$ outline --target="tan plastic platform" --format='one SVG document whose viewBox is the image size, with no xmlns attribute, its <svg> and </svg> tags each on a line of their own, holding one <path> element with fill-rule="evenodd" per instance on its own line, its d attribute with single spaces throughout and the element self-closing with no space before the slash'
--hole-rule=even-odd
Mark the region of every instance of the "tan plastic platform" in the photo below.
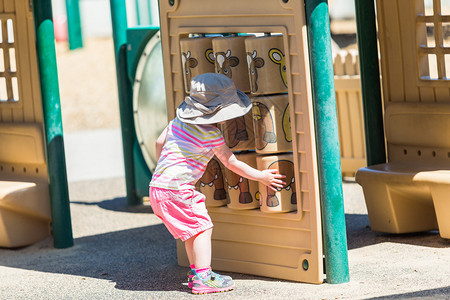
<svg viewBox="0 0 450 300">
<path fill-rule="evenodd" d="M 50 231 L 50 206 L 42 120 L 43 119 L 35 45 L 34 25 L 32 11 L 29 0 L 16 0 L 14 1 L 0 1 L 0 19 L 2 31 L 0 63 L 4 67 L 0 74 L 0 247 L 17 247 L 29 245 L 49 235 Z"/>
<path fill-rule="evenodd" d="M 282 34 L 283 40 L 289 103 L 289 116 L 291 124 L 295 185 L 297 193 L 297 211 L 288 213 L 266 214 L 257 209 L 249 210 L 233 210 L 227 207 L 210 207 L 209 212 L 215 225 L 213 233 L 213 269 L 253 274 L 290 280 L 314 283 L 322 283 L 324 278 L 319 195 L 316 160 L 311 94 L 309 83 L 310 73 L 308 62 L 304 3 L 300 1 L 265 1 L 263 6 L 259 0 L 232 0 L 221 3 L 215 1 L 197 0 L 185 1 L 175 0 L 172 6 L 169 1 L 160 1 L 160 14 L 165 78 L 168 113 L 170 119 L 175 116 L 175 109 L 183 100 L 185 96 L 180 40 L 192 34 L 210 34 L 241 33 L 262 35 L 266 33 Z M 180 265 L 188 266 L 188 262 L 182 242 L 178 242 L 178 260 Z"/>
</svg>

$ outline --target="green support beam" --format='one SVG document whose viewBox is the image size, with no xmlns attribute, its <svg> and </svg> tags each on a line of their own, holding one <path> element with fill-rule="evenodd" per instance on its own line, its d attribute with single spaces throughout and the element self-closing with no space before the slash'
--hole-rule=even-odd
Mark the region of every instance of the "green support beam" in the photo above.
<svg viewBox="0 0 450 300">
<path fill-rule="evenodd" d="M 69 49 L 72 50 L 83 47 L 80 12 L 79 0 L 66 0 L 66 7 L 67 19 L 68 29 Z"/>
<path fill-rule="evenodd" d="M 313 102 L 316 135 L 321 206 L 323 233 L 323 239 L 327 282 L 334 284 L 349 282 L 347 242 L 343 197 L 341 167 L 336 106 L 333 65 L 331 49 L 331 43 L 328 5 L 326 0 L 306 0 L 305 3 L 310 60 Z"/>
<path fill-rule="evenodd" d="M 386 156 L 383 120 L 383 113 L 381 91 L 379 67 L 378 56 L 374 1 L 372 0 L 355 0 L 357 31 L 357 35 L 359 52 L 361 80 L 366 144 L 367 165 L 369 166 L 386 162 Z"/>
<path fill-rule="evenodd" d="M 124 158 L 125 175 L 127 195 L 127 205 L 137 205 L 142 204 L 142 200 L 138 198 L 136 192 L 135 175 L 133 156 L 133 146 L 135 135 L 133 115 L 133 110 L 131 100 L 131 86 L 127 74 L 126 47 L 126 39 L 127 21 L 125 0 L 110 0 L 113 34 L 118 90 L 121 125 L 122 139 Z"/>
<path fill-rule="evenodd" d="M 47 153 L 47 161 L 52 221 L 52 226 L 54 241 L 55 248 L 65 248 L 73 246 L 73 239 L 70 210 L 64 144 L 59 89 L 54 38 L 54 30 L 52 18 L 51 0 L 33 0 L 34 13 L 36 36 L 36 48 L 38 60 L 43 108 Z"/>
</svg>

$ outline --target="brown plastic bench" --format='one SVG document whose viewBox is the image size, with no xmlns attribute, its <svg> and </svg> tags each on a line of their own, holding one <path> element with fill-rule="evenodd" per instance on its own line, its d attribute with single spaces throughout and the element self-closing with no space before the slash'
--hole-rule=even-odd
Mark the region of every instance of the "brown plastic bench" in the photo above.
<svg viewBox="0 0 450 300">
<path fill-rule="evenodd" d="M 0 247 L 19 247 L 29 245 L 49 236 L 51 219 L 50 209 L 49 190 L 44 149 L 44 142 L 42 125 L 38 123 L 20 124 L 14 123 L 0 123 Z"/>
<path fill-rule="evenodd" d="M 385 117 L 386 137 L 389 162 L 385 164 L 381 164 L 359 169 L 356 175 L 356 180 L 363 188 L 372 230 L 390 233 L 404 233 L 424 231 L 439 229 L 441 237 L 450 239 L 450 104 L 427 103 L 390 103 L 386 108 Z"/>
</svg>

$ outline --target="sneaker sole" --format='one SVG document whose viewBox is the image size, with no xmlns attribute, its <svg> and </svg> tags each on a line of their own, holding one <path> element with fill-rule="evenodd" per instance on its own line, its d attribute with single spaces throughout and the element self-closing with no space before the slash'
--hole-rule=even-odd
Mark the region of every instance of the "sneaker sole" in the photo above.
<svg viewBox="0 0 450 300">
<path fill-rule="evenodd" d="M 197 294 L 197 295 L 201 294 L 220 293 L 230 291 L 234 289 L 234 284 L 233 286 L 224 288 L 213 288 L 207 287 L 193 288 L 192 291 L 193 294 Z"/>
</svg>

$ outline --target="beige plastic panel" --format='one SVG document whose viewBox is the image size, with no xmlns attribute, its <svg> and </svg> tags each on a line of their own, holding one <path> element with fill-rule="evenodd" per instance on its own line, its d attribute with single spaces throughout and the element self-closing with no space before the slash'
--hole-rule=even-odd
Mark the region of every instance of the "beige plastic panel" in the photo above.
<svg viewBox="0 0 450 300">
<path fill-rule="evenodd" d="M 0 247 L 17 247 L 29 245 L 49 235 L 51 219 L 49 193 L 44 152 L 42 128 L 41 124 L 0 124 L 0 141 L 1 145 L 0 152 Z"/>
<path fill-rule="evenodd" d="M 367 165 L 366 160 L 364 125 L 359 67 L 359 56 L 356 50 L 343 50 L 333 55 L 334 65 L 337 114 L 339 130 L 339 140 L 341 159 L 341 167 L 343 176 L 353 177 L 358 169 Z"/>
<path fill-rule="evenodd" d="M 433 103 L 440 102 L 450 103 L 450 49 L 448 37 L 443 34 L 445 22 L 448 25 L 449 16 L 442 14 L 440 0 L 433 0 L 434 11 L 429 9 L 425 12 L 424 0 L 376 0 L 381 58 L 381 64 L 383 83 L 383 94 L 385 103 L 394 102 L 429 102 Z"/>
<path fill-rule="evenodd" d="M 387 106 L 385 116 L 389 163 L 364 168 L 359 170 L 356 177 L 357 182 L 362 185 L 368 210 L 372 230 L 395 233 L 403 233 L 439 229 L 442 238 L 450 238 L 450 224 L 448 216 L 449 207 L 450 173 L 450 104 L 398 103 L 392 103 Z"/>
<path fill-rule="evenodd" d="M 43 142 L 44 139 L 43 134 L 43 129 L 42 124 L 26 124 L 0 123 L 0 139 L 1 143 L 0 152 L 0 161 L 6 163 L 40 164 L 45 164 L 45 156 Z"/>
<path fill-rule="evenodd" d="M 161 0 L 160 5 L 161 28 L 167 102 L 169 118 L 175 117 L 175 109 L 183 100 L 185 96 L 182 61 L 180 50 L 180 40 L 192 34 L 255 33 L 262 34 L 267 32 L 282 34 L 289 106 L 289 116 L 291 123 L 293 157 L 297 198 L 297 211 L 288 213 L 266 214 L 257 209 L 249 210 L 233 210 L 227 207 L 208 208 L 215 225 L 213 235 L 213 265 L 214 269 L 254 274 L 290 280 L 315 283 L 321 283 L 324 277 L 319 199 L 311 94 L 309 83 L 310 75 L 308 60 L 304 6 L 303 1 L 265 1 L 263 6 L 259 0 L 246 1 L 234 0 L 223 2 L 200 0 L 183 1 L 175 0 L 171 7 L 168 0 Z M 178 242 L 178 259 L 180 265 L 188 265 L 183 245 Z M 303 269 L 305 259 L 309 264 L 309 268 Z"/>
<path fill-rule="evenodd" d="M 35 44 L 34 25 L 32 11 L 29 0 L 0 0 L 0 20 L 2 29 L 0 47 L 0 65 L 4 66 L 0 72 L 0 247 L 17 247 L 29 245 L 49 235 L 50 231 L 50 206 L 46 162 L 44 149 L 43 120 Z"/>
<path fill-rule="evenodd" d="M 0 99 L 8 99 L 6 100 L 0 100 L 0 122 L 21 123 L 42 123 L 43 118 L 40 91 L 35 44 L 34 22 L 29 0 L 23 0 L 5 1 L 0 1 L 0 21 L 2 25 L 2 34 L 3 38 L 0 44 L 0 59 L 5 68 L 0 74 Z"/>
</svg>

